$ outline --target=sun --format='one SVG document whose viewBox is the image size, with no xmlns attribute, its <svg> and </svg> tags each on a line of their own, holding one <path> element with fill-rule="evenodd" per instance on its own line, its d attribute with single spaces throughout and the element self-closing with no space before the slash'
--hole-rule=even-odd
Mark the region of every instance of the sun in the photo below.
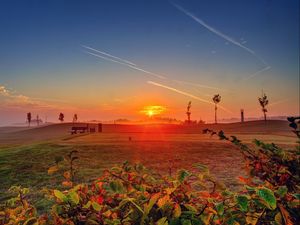
<svg viewBox="0 0 300 225">
<path fill-rule="evenodd" d="M 150 118 L 154 117 L 155 116 L 159 115 L 166 111 L 166 107 L 158 105 L 151 105 L 147 106 L 144 106 L 142 110 L 140 112 L 144 114 Z"/>
</svg>

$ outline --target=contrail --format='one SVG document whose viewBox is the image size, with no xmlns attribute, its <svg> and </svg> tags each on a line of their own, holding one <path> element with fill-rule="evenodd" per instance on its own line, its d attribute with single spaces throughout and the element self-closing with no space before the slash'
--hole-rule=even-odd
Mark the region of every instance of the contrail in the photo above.
<svg viewBox="0 0 300 225">
<path fill-rule="evenodd" d="M 163 76 L 140 68 L 136 66 L 134 66 L 130 64 L 118 61 L 104 56 L 93 53 L 92 52 L 84 51 L 86 53 L 102 59 L 116 63 L 123 65 L 128 67 L 142 72 L 153 76 L 161 79 L 165 79 L 167 78 Z"/>
<path fill-rule="evenodd" d="M 210 86 L 194 83 L 185 81 L 177 80 L 172 80 L 173 82 L 181 84 L 184 84 L 196 87 L 205 88 L 210 89 L 224 91 L 228 91 L 217 87 L 215 87 Z"/>
<path fill-rule="evenodd" d="M 258 71 L 243 79 L 243 81 L 246 81 L 253 78 L 257 76 L 263 72 L 268 70 L 271 69 L 271 66 L 268 66 Z"/>
<path fill-rule="evenodd" d="M 183 91 L 176 89 L 172 87 L 161 84 L 151 81 L 147 81 L 147 83 L 152 85 L 164 88 L 178 93 L 192 98 L 205 103 L 212 105 L 213 105 L 215 104 L 211 102 L 204 99 L 200 98 L 199 97 Z M 232 114 L 233 113 L 229 110 L 221 106 L 218 106 L 222 109 L 227 112 Z"/>
<path fill-rule="evenodd" d="M 232 38 L 225 34 L 219 31 L 213 27 L 209 25 L 205 22 L 197 17 L 195 15 L 188 11 L 184 8 L 183 7 L 172 2 L 171 3 L 172 5 L 185 14 L 201 25 L 207 29 L 211 32 L 215 34 L 233 44 L 245 50 L 253 55 L 261 62 L 265 65 L 267 66 L 266 62 L 260 57 L 256 55 L 256 54 L 252 49 L 248 48 Z"/>
<path fill-rule="evenodd" d="M 132 62 L 129 61 L 118 57 L 112 55 L 107 53 L 93 48 L 85 45 L 80 45 L 83 47 L 87 49 L 91 50 L 95 52 L 97 52 L 104 55 L 118 60 L 127 64 L 129 64 L 133 66 L 138 66 Z"/>
</svg>

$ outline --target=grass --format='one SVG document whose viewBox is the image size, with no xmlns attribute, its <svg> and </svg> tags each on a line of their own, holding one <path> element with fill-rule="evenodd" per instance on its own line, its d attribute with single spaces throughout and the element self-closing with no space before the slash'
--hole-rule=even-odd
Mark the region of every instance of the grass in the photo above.
<svg viewBox="0 0 300 225">
<path fill-rule="evenodd" d="M 7 189 L 13 185 L 20 185 L 24 187 L 30 187 L 33 191 L 31 198 L 36 205 L 38 209 L 43 210 L 49 203 L 41 198 L 43 193 L 37 191 L 46 188 L 62 188 L 60 185 L 62 178 L 61 174 L 48 175 L 47 171 L 50 166 L 54 165 L 55 157 L 60 156 L 65 156 L 72 150 L 77 150 L 79 159 L 76 163 L 77 173 L 76 178 L 78 183 L 83 182 L 89 182 L 100 176 L 102 171 L 127 160 L 131 162 L 139 162 L 161 173 L 169 173 L 170 167 L 172 173 L 181 168 L 190 169 L 192 164 L 199 162 L 207 165 L 213 175 L 223 182 L 230 188 L 235 189 L 240 187 L 236 177 L 245 174 L 243 167 L 244 163 L 241 155 L 235 147 L 227 143 L 219 141 L 200 134 L 165 134 L 159 133 L 118 133 L 81 135 L 45 142 L 10 147 L 6 146 L 0 148 L 0 202 L 4 202 L 8 198 Z M 270 140 L 276 139 L 279 137 L 270 136 L 264 137 Z M 245 140 L 249 140 L 250 136 L 245 136 Z M 291 144 L 292 142 L 282 143 L 284 144 Z M 128 141 L 130 136 L 133 141 Z"/>
</svg>

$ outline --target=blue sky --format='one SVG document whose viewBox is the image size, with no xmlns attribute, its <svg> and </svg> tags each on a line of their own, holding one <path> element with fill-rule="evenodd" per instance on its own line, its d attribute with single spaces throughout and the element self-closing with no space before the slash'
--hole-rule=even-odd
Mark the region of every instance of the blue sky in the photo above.
<svg viewBox="0 0 300 225">
<path fill-rule="evenodd" d="M 224 96 L 223 104 L 236 113 L 241 106 L 247 108 L 255 114 L 259 113 L 259 109 L 251 109 L 257 107 L 257 98 L 263 88 L 274 102 L 282 102 L 273 109 L 273 114 L 299 114 L 299 18 L 299 1 L 293 0 L 286 1 L 278 0 L 232 1 L 167 1 L 161 0 L 137 1 L 129 0 L 75 1 L 5 1 L 0 2 L 0 86 L 5 87 L 12 96 L 0 95 L 0 105 L 3 117 L 12 120 L 20 119 L 24 109 L 21 102 L 18 110 L 18 101 L 11 107 L 10 103 L 14 101 L 13 96 L 26 96 L 28 101 L 35 100 L 46 104 L 51 99 L 52 108 L 32 108 L 38 113 L 51 114 L 60 109 L 59 102 L 67 102 L 74 112 L 83 105 L 95 113 L 97 108 L 101 114 L 103 105 L 109 106 L 112 111 L 122 103 L 127 109 L 123 116 L 133 117 L 143 101 L 147 104 L 162 104 L 174 109 L 170 111 L 168 116 L 180 117 L 181 111 L 176 110 L 190 100 L 186 97 L 148 84 L 149 80 L 183 90 L 207 100 L 215 91 L 172 82 L 178 80 L 220 88 L 220 94 Z M 161 80 L 126 66 L 103 60 L 86 53 L 83 44 L 133 62 L 145 70 L 166 76 L 168 80 Z M 245 47 L 254 51 L 255 55 L 206 28 L 173 5 L 178 5 L 219 32 Z M 210 119 L 208 105 L 194 102 L 206 119 Z M 122 112 L 99 115 L 106 119 L 122 116 Z M 134 103 L 123 99 L 139 99 Z M 237 116 L 224 113 L 224 117 Z M 12 110 L 14 117 L 7 114 Z M 178 98 L 171 102 L 172 97 Z M 264 72 L 255 74 L 267 68 Z M 92 116 L 87 114 L 86 119 Z"/>
</svg>

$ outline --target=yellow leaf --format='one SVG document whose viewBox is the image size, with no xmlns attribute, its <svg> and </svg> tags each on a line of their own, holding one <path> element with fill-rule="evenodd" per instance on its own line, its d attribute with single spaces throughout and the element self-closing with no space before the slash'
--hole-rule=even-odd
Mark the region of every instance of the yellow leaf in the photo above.
<svg viewBox="0 0 300 225">
<path fill-rule="evenodd" d="M 278 225 L 281 225 L 282 223 L 282 216 L 280 212 L 278 212 L 275 216 L 275 220 Z"/>
<path fill-rule="evenodd" d="M 174 208 L 173 215 L 176 219 L 177 218 L 180 217 L 181 213 L 181 208 L 179 204 L 176 204 Z"/>
</svg>

